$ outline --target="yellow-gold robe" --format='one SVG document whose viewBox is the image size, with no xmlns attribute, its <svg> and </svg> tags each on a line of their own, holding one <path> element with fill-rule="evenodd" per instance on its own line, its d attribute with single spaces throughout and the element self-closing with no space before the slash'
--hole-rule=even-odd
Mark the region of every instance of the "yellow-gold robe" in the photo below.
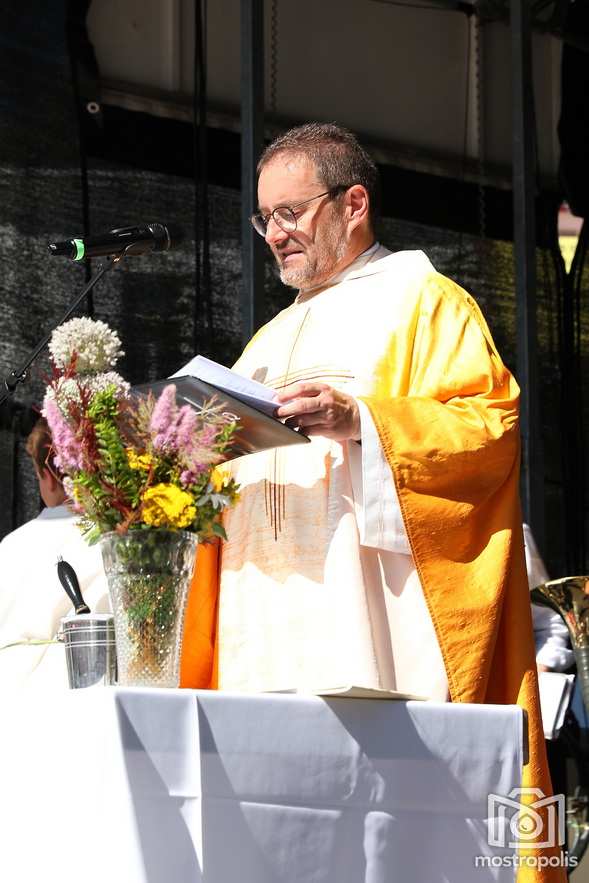
<svg viewBox="0 0 589 883">
<path fill-rule="evenodd" d="M 518 387 L 499 357 L 486 324 L 472 297 L 436 271 L 422 252 L 391 253 L 374 248 L 323 289 L 300 293 L 294 304 L 257 333 L 234 369 L 279 389 L 298 380 L 321 381 L 355 395 L 363 405 L 361 465 L 354 442 L 341 444 L 317 437 L 312 444 L 253 455 L 233 462 L 234 475 L 243 487 L 241 502 L 228 515 L 220 569 L 218 675 L 220 688 L 255 689 L 352 683 L 408 689 L 408 682 L 395 678 L 395 641 L 410 647 L 417 667 L 424 656 L 435 670 L 441 661 L 452 702 L 517 703 L 526 709 L 529 722 L 530 758 L 521 784 L 551 793 L 539 710 L 531 617 L 525 569 L 518 492 L 519 450 Z M 379 485 L 389 503 L 378 513 L 378 488 L 368 487 L 364 432 L 375 432 L 390 474 Z M 518 880 L 564 880 L 560 870 L 521 871 Z M 394 507 L 402 514 L 396 527 Z M 406 618 L 414 605 L 415 621 Z"/>
</svg>

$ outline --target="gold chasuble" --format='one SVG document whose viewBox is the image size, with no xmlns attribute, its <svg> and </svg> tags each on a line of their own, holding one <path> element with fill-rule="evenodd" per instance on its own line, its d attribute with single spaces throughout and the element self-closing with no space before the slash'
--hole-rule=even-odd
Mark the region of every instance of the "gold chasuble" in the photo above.
<svg viewBox="0 0 589 883">
<path fill-rule="evenodd" d="M 551 793 L 539 707 L 530 603 L 525 568 L 518 490 L 519 449 L 517 384 L 502 363 L 475 300 L 455 284 L 437 273 L 423 252 L 392 253 L 375 246 L 325 287 L 300 293 L 293 304 L 257 333 L 234 369 L 279 390 L 296 381 L 321 381 L 357 397 L 361 408 L 362 444 L 313 437 L 311 444 L 261 453 L 234 460 L 230 467 L 241 488 L 241 499 L 224 521 L 228 537 L 221 550 L 218 640 L 218 687 L 241 691 L 353 684 L 403 690 L 454 702 L 519 704 L 528 712 L 529 760 L 521 786 Z M 519 871 L 518 881 L 565 880 L 560 868 Z"/>
</svg>

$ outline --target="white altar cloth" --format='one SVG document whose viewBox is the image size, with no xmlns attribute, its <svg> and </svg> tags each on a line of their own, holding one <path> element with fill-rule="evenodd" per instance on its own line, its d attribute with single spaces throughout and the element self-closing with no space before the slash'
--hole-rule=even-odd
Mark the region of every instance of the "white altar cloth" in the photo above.
<svg viewBox="0 0 589 883">
<path fill-rule="evenodd" d="M 319 883 L 481 883 L 514 881 L 513 869 L 475 867 L 475 855 L 495 855 L 487 844 L 487 794 L 505 795 L 520 785 L 523 748 L 523 713 L 516 706 L 484 706 L 271 695 L 236 695 L 202 691 L 93 688 L 47 695 L 29 693 L 4 697 L 0 743 L 0 880 L 15 883 Z"/>
</svg>

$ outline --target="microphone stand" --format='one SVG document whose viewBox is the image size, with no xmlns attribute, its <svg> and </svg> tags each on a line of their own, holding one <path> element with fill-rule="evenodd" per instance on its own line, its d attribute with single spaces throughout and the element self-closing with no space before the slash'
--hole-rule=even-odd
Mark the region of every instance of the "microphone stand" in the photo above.
<svg viewBox="0 0 589 883">
<path fill-rule="evenodd" d="M 28 370 L 31 365 L 51 340 L 52 331 L 40 342 L 20 367 L 14 370 L 6 376 L 0 386 L 4 386 L 4 391 L 0 393 L 0 407 L 14 393 L 19 383 L 26 379 Z M 98 271 L 90 280 L 83 290 L 75 299 L 58 322 L 56 327 L 64 323 L 72 314 L 83 299 L 103 276 L 107 272 L 123 259 L 127 251 L 128 245 L 125 250 L 113 256 L 108 256 L 105 263 L 100 266 Z"/>
</svg>

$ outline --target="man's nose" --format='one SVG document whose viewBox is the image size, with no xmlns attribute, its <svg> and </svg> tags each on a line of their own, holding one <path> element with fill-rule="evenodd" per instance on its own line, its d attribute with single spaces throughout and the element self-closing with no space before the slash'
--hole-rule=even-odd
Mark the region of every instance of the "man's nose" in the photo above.
<svg viewBox="0 0 589 883">
<path fill-rule="evenodd" d="M 289 234 L 281 228 L 271 215 L 268 220 L 266 229 L 265 240 L 268 245 L 273 245 L 283 241 L 288 238 Z"/>
</svg>

